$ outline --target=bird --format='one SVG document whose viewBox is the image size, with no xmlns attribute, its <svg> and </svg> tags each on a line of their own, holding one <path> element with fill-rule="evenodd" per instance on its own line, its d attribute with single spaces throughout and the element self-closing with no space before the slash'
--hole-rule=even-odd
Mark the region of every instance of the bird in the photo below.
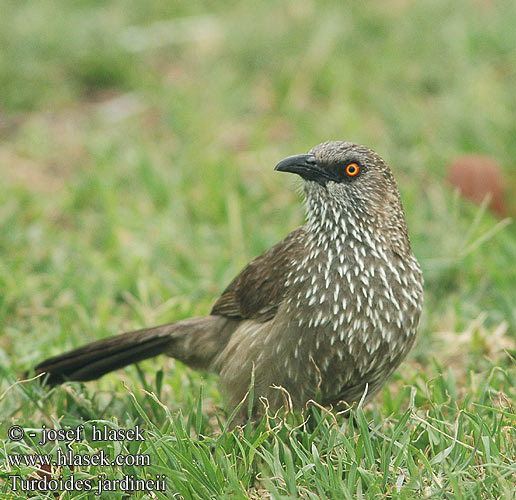
<svg viewBox="0 0 516 500">
<path fill-rule="evenodd" d="M 286 236 L 283 240 L 252 260 L 229 284 L 213 306 L 209 315 L 189 318 L 163 325 L 113 336 L 42 361 L 34 369 L 37 374 L 46 374 L 46 383 L 53 385 L 67 381 L 89 381 L 127 365 L 164 353 L 194 369 L 218 374 L 223 397 L 229 412 L 235 409 L 244 420 L 250 411 L 243 402 L 251 391 L 254 396 L 250 410 L 253 416 L 263 415 L 266 408 L 276 410 L 286 405 L 300 411 L 311 401 L 334 408 L 370 401 L 410 351 L 415 341 L 423 302 L 423 278 L 420 266 L 412 251 L 400 194 L 390 167 L 378 154 L 365 146 L 343 141 L 328 141 L 315 146 L 307 153 L 287 157 L 275 166 L 276 171 L 296 174 L 302 178 L 306 210 L 306 222 Z"/>
</svg>

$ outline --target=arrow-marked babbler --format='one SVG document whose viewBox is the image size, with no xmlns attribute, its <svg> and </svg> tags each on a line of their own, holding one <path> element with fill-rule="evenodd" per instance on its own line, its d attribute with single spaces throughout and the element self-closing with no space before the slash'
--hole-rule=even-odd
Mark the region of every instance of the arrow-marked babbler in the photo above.
<svg viewBox="0 0 516 500">
<path fill-rule="evenodd" d="M 207 316 L 190 318 L 169 324 L 118 335 L 43 361 L 34 370 L 48 373 L 47 382 L 52 384 L 68 380 L 87 381 L 124 366 L 162 353 L 177 359 L 193 368 L 218 373 L 229 409 L 235 408 L 246 396 L 254 377 L 254 412 L 261 413 L 261 398 L 266 398 L 271 409 L 281 407 L 286 389 L 294 408 L 301 408 L 316 396 L 323 405 L 350 404 L 374 396 L 408 353 L 414 342 L 422 306 L 423 284 L 421 269 L 411 249 L 404 213 L 397 185 L 389 167 L 379 155 L 366 147 L 347 142 L 324 142 L 305 154 L 291 156 L 278 163 L 275 170 L 297 174 L 303 178 L 308 222 L 292 232 L 282 241 L 251 261 L 224 291 Z"/>
</svg>

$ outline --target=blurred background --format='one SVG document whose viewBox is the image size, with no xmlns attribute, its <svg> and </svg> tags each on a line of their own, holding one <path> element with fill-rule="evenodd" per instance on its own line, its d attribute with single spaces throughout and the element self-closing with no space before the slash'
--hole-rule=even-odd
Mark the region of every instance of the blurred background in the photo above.
<svg viewBox="0 0 516 500">
<path fill-rule="evenodd" d="M 213 301 L 242 266 L 304 221 L 297 180 L 278 176 L 272 168 L 284 156 L 305 152 L 319 142 L 337 138 L 365 144 L 380 153 L 391 166 L 400 186 L 415 252 L 422 264 L 426 280 L 426 300 L 419 341 L 403 371 L 406 380 L 419 371 L 431 377 L 438 362 L 454 372 L 460 387 L 470 371 L 486 370 L 495 365 L 512 369 L 516 332 L 516 229 L 509 217 L 516 215 L 516 169 L 516 2 L 481 0 L 393 0 L 348 3 L 308 0 L 239 2 L 234 0 L 118 1 L 56 0 L 44 2 L 2 0 L 0 22 L 0 290 L 0 364 L 5 373 L 18 374 L 45 357 L 107 335 L 208 312 Z M 186 377 L 182 384 L 194 383 L 183 371 L 169 370 L 167 377 Z M 492 188 L 492 203 L 483 200 L 487 186 Z"/>
</svg>

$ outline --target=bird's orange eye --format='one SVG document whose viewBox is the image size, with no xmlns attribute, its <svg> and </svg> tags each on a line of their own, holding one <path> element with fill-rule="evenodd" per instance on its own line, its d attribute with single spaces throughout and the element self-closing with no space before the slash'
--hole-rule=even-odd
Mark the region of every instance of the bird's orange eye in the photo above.
<svg viewBox="0 0 516 500">
<path fill-rule="evenodd" d="M 351 163 L 347 165 L 345 171 L 348 176 L 353 177 L 357 175 L 360 171 L 360 168 L 358 164 L 356 163 Z"/>
</svg>

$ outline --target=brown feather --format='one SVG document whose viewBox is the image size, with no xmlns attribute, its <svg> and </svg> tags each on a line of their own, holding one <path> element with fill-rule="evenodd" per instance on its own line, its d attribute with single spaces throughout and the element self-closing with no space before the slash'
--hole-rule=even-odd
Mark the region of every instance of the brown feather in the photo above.
<svg viewBox="0 0 516 500">
<path fill-rule="evenodd" d="M 298 257 L 304 250 L 303 242 L 306 238 L 306 231 L 304 227 L 300 227 L 293 231 L 283 240 L 250 262 L 228 286 L 214 305 L 211 311 L 211 315 L 218 315 L 240 319 L 253 319 L 259 322 L 266 322 L 273 318 L 285 297 L 286 289 L 285 285 L 286 275 L 290 268 L 289 263 Z"/>
</svg>

